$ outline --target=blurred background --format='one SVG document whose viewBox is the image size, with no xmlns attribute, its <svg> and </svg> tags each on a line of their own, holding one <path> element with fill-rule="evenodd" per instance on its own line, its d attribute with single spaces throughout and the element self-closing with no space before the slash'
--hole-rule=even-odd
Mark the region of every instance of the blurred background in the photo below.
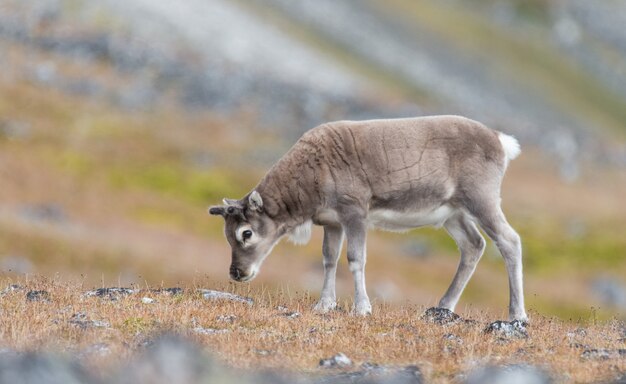
<svg viewBox="0 0 626 384">
<path fill-rule="evenodd" d="M 626 316 L 626 3 L 619 0 L 447 0 L 443 1 L 225 0 L 154 1 L 150 0 L 0 0 L 0 273 L 5 276 L 43 275 L 63 279 L 83 279 L 87 285 L 188 284 L 201 279 L 206 284 L 227 282 L 230 251 L 222 233 L 222 220 L 206 215 L 206 208 L 225 197 L 239 198 L 255 186 L 264 173 L 306 130 L 326 121 L 459 113 L 518 137 L 524 154 L 511 164 L 503 187 L 504 210 L 524 241 L 527 305 L 532 312 L 574 321 Z M 450 283 L 459 259 L 455 244 L 443 230 L 421 229 L 404 235 L 370 232 L 367 283 L 374 302 L 434 305 Z M 316 228 L 312 242 L 303 248 L 282 243 L 266 261 L 263 272 L 249 287 L 318 294 L 322 284 L 321 230 Z M 508 286 L 502 259 L 491 243 L 457 310 L 486 309 L 506 313 Z M 339 297 L 349 301 L 353 283 L 343 257 L 338 276 Z"/>
</svg>

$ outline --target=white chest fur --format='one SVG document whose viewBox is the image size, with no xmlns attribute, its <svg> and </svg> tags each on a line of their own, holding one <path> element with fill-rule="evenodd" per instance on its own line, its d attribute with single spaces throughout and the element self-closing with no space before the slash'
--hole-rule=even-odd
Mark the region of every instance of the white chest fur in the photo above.
<svg viewBox="0 0 626 384">
<path fill-rule="evenodd" d="M 368 222 L 371 227 L 379 228 L 385 230 L 403 232 L 417 227 L 426 226 L 433 226 L 440 227 L 449 218 L 455 213 L 454 209 L 447 205 L 443 205 L 439 207 L 429 210 L 401 212 L 392 210 L 378 209 L 370 211 L 368 217 Z"/>
</svg>

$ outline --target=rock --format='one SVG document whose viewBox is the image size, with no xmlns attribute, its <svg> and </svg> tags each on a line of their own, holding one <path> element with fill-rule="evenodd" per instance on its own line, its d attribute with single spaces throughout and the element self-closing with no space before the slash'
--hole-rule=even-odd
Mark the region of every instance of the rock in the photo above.
<svg viewBox="0 0 626 384">
<path fill-rule="evenodd" d="M 593 360 L 606 360 L 618 358 L 626 358 L 626 349 L 618 349 L 614 350 L 608 349 L 585 349 L 580 356 L 583 358 Z"/>
<path fill-rule="evenodd" d="M 485 328 L 484 332 L 490 334 L 506 338 L 528 338 L 528 334 L 526 328 L 527 323 L 517 320 L 511 322 L 505 321 L 496 321 L 490 324 Z"/>
<path fill-rule="evenodd" d="M 226 333 L 230 332 L 230 330 L 226 329 L 202 328 L 204 327 L 196 327 L 192 329 L 194 333 L 205 335 L 225 334 Z"/>
<path fill-rule="evenodd" d="M 245 303 L 249 305 L 253 305 L 254 301 L 250 298 L 237 295 L 231 293 L 218 291 L 214 290 L 204 289 L 198 289 L 198 292 L 202 293 L 203 298 L 209 300 L 224 300 Z"/>
<path fill-rule="evenodd" d="M 156 300 L 153 299 L 148 297 L 144 297 L 141 299 L 142 303 L 146 304 L 150 304 L 155 302 Z"/>
<path fill-rule="evenodd" d="M 432 307 L 427 309 L 422 318 L 424 320 L 431 323 L 435 323 L 441 325 L 459 322 L 463 319 L 460 316 L 449 310 L 444 308 Z"/>
<path fill-rule="evenodd" d="M 27 292 L 26 297 L 27 301 L 33 301 L 50 302 L 49 295 L 48 291 L 42 290 L 35 290 Z"/>
<path fill-rule="evenodd" d="M 17 291 L 21 291 L 24 290 L 24 287 L 16 284 L 12 284 L 8 286 L 7 286 L 4 290 L 0 291 L 0 296 L 1 296 L 13 293 Z"/>
<path fill-rule="evenodd" d="M 319 365 L 321 367 L 328 368 L 343 367 L 352 366 L 352 361 L 343 353 L 339 353 L 331 357 L 320 360 Z"/>
<path fill-rule="evenodd" d="M 470 373 L 465 381 L 465 384 L 549 384 L 553 383 L 552 378 L 544 371 L 536 367 L 523 364 L 513 364 L 515 365 L 493 366 L 489 366 L 480 368 Z"/>
<path fill-rule="evenodd" d="M 444 334 L 443 338 L 448 341 L 458 344 L 463 344 L 463 339 L 456 335 L 450 333 L 445 335 Z"/>
<path fill-rule="evenodd" d="M 221 315 L 217 317 L 216 320 L 222 322 L 233 323 L 237 318 L 237 316 L 233 315 Z"/>
<path fill-rule="evenodd" d="M 183 294 L 184 290 L 182 288 L 178 287 L 169 287 L 171 288 L 166 288 L 154 289 L 150 291 L 157 294 L 161 294 L 178 295 Z"/>
<path fill-rule="evenodd" d="M 110 324 L 105 321 L 93 320 L 89 320 L 87 314 L 84 312 L 77 312 L 70 318 L 69 323 L 78 327 L 82 329 L 95 328 L 109 328 Z"/>
<path fill-rule="evenodd" d="M 138 290 L 128 288 L 118 287 L 110 287 L 108 288 L 100 288 L 86 292 L 84 295 L 88 297 L 96 297 L 107 298 L 113 301 L 118 300 L 119 297 L 129 295 L 138 292 Z"/>
<path fill-rule="evenodd" d="M 281 316 L 292 319 L 295 319 L 301 316 L 302 315 L 298 312 L 286 312 L 282 314 L 281 315 Z"/>
</svg>

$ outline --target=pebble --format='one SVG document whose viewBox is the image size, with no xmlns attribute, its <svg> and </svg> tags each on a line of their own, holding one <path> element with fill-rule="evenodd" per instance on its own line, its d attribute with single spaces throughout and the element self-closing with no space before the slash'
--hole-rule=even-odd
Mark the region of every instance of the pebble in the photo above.
<svg viewBox="0 0 626 384">
<path fill-rule="evenodd" d="M 146 304 L 150 304 L 155 302 L 155 299 L 153 299 L 148 297 L 144 297 L 141 299 L 142 303 Z"/>
<path fill-rule="evenodd" d="M 198 292 L 202 293 L 203 298 L 209 300 L 225 300 L 245 303 L 249 305 L 253 305 L 254 301 L 250 298 L 237 295 L 231 293 L 213 290 L 205 289 L 199 289 Z"/>
<path fill-rule="evenodd" d="M 208 335 L 223 334 L 230 332 L 230 330 L 226 329 L 202 328 L 204 327 L 196 327 L 192 329 L 195 333 L 204 335 Z"/>
<path fill-rule="evenodd" d="M 340 352 L 332 357 L 320 360 L 319 365 L 321 367 L 328 368 L 343 367 L 347 367 L 352 365 L 352 361 L 343 353 Z"/>
</svg>

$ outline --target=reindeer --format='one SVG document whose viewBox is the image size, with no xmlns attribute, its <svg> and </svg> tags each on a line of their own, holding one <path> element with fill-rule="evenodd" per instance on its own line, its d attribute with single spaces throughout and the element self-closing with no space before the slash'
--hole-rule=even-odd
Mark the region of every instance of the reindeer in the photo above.
<svg viewBox="0 0 626 384">
<path fill-rule="evenodd" d="M 520 237 L 507 221 L 501 209 L 501 183 L 509 162 L 521 153 L 516 138 L 491 129 L 480 123 L 460 116 L 431 116 L 414 118 L 361 121 L 341 121 L 323 124 L 306 132 L 268 172 L 254 189 L 241 200 L 223 199 L 224 206 L 211 206 L 208 213 L 225 218 L 225 236 L 232 249 L 231 278 L 238 282 L 250 281 L 258 274 L 261 264 L 282 237 L 287 236 L 296 244 L 305 244 L 310 238 L 312 224 L 324 226 L 323 251 L 324 280 L 321 297 L 313 309 L 323 313 L 336 308 L 335 280 L 337 264 L 345 235 L 347 239 L 347 257 L 355 285 L 354 313 L 358 315 L 371 314 L 371 306 L 365 284 L 366 234 L 369 227 L 402 232 L 421 226 L 444 227 L 460 249 L 460 263 L 450 286 L 438 306 L 453 311 L 485 248 L 486 242 L 479 231 L 477 225 L 494 241 L 504 259 L 508 274 L 510 291 L 509 316 L 511 320 L 527 320 L 523 299 L 522 256 Z"/>
</svg>

